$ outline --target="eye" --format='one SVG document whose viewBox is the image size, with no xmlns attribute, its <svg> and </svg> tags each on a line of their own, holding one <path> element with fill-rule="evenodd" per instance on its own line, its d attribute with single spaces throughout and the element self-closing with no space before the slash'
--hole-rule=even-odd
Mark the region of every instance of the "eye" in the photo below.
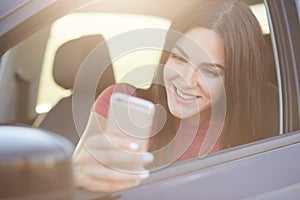
<svg viewBox="0 0 300 200">
<path fill-rule="evenodd" d="M 169 58 L 172 58 L 175 62 L 181 64 L 179 63 L 184 63 L 184 64 L 189 62 L 183 57 L 175 53 L 171 52 Z"/>
<path fill-rule="evenodd" d="M 215 67 L 209 66 L 201 66 L 201 68 L 200 69 L 202 74 L 206 77 L 213 78 L 218 77 L 222 74 L 218 71 L 220 70 L 215 69 Z"/>
</svg>

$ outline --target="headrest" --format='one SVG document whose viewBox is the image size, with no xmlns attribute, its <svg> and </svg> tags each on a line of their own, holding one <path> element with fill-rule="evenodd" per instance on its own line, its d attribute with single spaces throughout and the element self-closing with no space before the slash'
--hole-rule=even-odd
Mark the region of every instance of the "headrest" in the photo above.
<svg viewBox="0 0 300 200">
<path fill-rule="evenodd" d="M 82 63 L 91 51 L 93 49 L 99 44 L 105 40 L 101 35 L 90 35 L 86 36 L 71 40 L 65 43 L 60 47 L 56 53 L 54 61 L 53 72 L 53 76 L 56 83 L 66 89 L 72 89 L 73 87 L 77 72 Z M 100 60 L 102 56 L 105 59 L 110 59 L 109 54 L 107 49 L 106 55 L 98 55 Z"/>
</svg>

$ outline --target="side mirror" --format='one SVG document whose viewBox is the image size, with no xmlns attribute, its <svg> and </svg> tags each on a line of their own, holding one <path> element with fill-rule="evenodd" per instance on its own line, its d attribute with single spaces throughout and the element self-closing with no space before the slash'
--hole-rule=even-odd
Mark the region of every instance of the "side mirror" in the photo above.
<svg viewBox="0 0 300 200">
<path fill-rule="evenodd" d="M 72 143 L 60 136 L 43 130 L 29 127 L 17 126 L 0 126 L 0 199 L 15 200 L 19 199 L 38 200 L 42 199 L 45 200 L 72 199 L 73 197 L 74 188 L 72 170 L 72 163 L 71 159 L 74 147 Z"/>
</svg>

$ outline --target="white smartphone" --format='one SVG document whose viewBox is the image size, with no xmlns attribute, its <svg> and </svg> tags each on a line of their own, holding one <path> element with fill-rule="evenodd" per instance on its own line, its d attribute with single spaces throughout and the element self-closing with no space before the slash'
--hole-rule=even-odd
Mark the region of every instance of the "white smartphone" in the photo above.
<svg viewBox="0 0 300 200">
<path fill-rule="evenodd" d="M 133 141 L 143 146 L 142 149 L 146 149 L 147 147 L 148 140 L 152 133 L 153 129 L 153 124 L 155 112 L 155 105 L 151 102 L 147 100 L 125 94 L 121 93 L 114 93 L 111 97 L 108 118 L 105 131 L 109 133 L 121 134 L 126 137 L 130 137 Z"/>
</svg>

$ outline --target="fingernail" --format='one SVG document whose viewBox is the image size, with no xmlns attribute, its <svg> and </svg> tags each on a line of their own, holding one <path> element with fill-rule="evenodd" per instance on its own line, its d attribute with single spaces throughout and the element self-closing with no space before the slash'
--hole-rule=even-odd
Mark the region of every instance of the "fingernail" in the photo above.
<svg viewBox="0 0 300 200">
<path fill-rule="evenodd" d="M 132 151 L 137 151 L 139 149 L 139 145 L 137 143 L 133 142 L 132 141 L 129 145 L 129 149 Z"/>
<path fill-rule="evenodd" d="M 152 154 L 150 153 L 147 153 L 143 154 L 143 160 L 147 162 L 152 162 L 154 158 Z"/>
<path fill-rule="evenodd" d="M 141 179 L 145 179 L 149 177 L 150 175 L 150 173 L 148 172 L 144 172 L 146 173 L 143 173 L 139 175 Z"/>
</svg>

